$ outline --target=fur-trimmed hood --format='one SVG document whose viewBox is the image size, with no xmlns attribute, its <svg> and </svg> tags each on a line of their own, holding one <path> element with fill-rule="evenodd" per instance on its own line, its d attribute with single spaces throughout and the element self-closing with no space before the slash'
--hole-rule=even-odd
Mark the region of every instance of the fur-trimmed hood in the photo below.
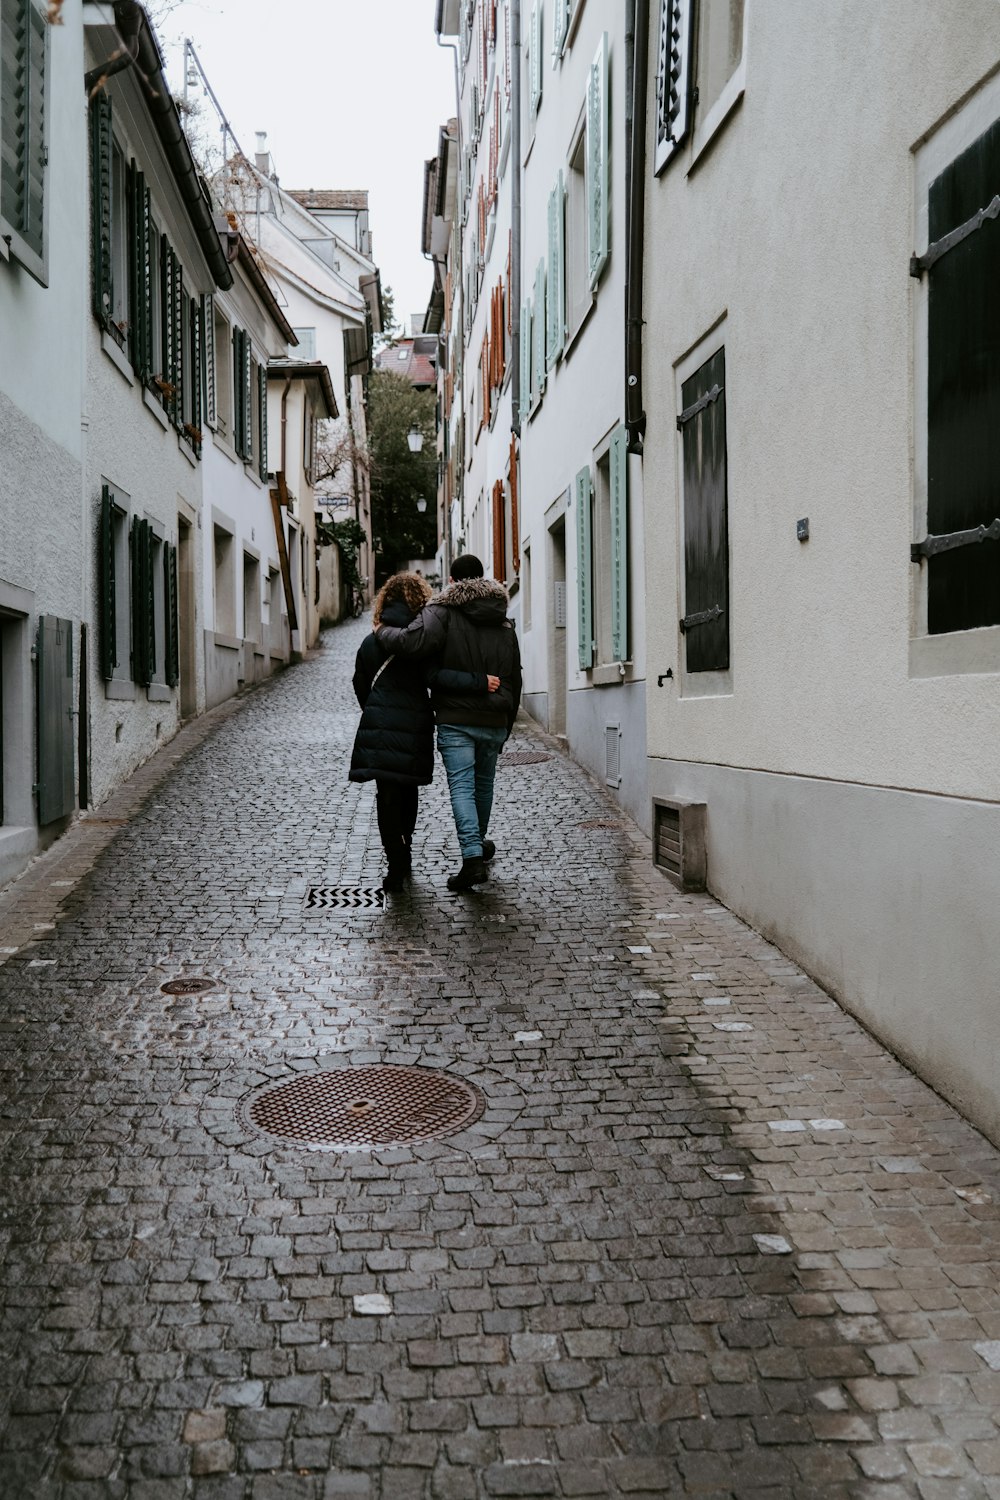
<svg viewBox="0 0 1000 1500">
<path fill-rule="evenodd" d="M 472 578 L 452 583 L 434 602 L 447 607 L 460 609 L 480 624 L 497 624 L 506 618 L 509 600 L 506 588 L 497 581 L 484 578 Z"/>
</svg>

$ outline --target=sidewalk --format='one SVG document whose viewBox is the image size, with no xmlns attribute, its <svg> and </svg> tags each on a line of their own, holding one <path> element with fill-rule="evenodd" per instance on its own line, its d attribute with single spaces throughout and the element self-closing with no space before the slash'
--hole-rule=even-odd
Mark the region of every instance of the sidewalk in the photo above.
<svg viewBox="0 0 1000 1500">
<path fill-rule="evenodd" d="M 442 771 L 422 800 L 413 891 L 378 906 L 331 907 L 335 890 L 375 890 L 382 866 L 371 789 L 345 780 L 357 717 L 349 677 L 364 620 L 338 627 L 309 661 L 186 730 L 91 820 L 82 822 L 1 899 L 0 1056 L 2 1319 L 0 1494 L 4 1500 L 452 1500 L 500 1496 L 699 1496 L 706 1500 L 983 1500 L 1000 1496 L 1000 1154 L 891 1057 L 783 956 L 708 897 L 679 897 L 651 865 L 648 843 L 580 769 L 522 722 L 498 774 L 491 883 L 475 896 L 452 896 L 443 883 L 458 861 Z M 412 1143 L 366 1150 L 316 1149 L 323 1100 L 336 1096 L 353 1140 L 388 1119 L 412 1086 Z"/>
</svg>

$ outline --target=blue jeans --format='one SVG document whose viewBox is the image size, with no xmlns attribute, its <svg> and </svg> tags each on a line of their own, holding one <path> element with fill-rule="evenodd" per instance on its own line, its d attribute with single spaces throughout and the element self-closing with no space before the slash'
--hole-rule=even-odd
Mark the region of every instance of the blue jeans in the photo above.
<svg viewBox="0 0 1000 1500">
<path fill-rule="evenodd" d="M 438 724 L 437 743 L 448 780 L 453 812 L 463 860 L 481 857 L 492 807 L 496 762 L 508 733 L 504 727 Z"/>
</svg>

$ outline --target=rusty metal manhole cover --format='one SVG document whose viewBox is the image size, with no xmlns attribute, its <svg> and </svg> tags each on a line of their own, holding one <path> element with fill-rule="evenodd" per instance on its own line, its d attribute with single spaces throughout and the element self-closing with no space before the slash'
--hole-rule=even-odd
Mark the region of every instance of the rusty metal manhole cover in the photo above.
<svg viewBox="0 0 1000 1500">
<path fill-rule="evenodd" d="M 216 988 L 215 982 L 209 978 L 201 976 L 191 976 L 166 982 L 160 987 L 162 992 L 169 995 L 183 996 L 204 994 Z"/>
<path fill-rule="evenodd" d="M 345 1151 L 387 1147 L 441 1138 L 456 1133 L 476 1121 L 485 1109 L 485 1098 L 477 1087 L 448 1073 L 415 1066 L 371 1065 L 332 1071 L 310 1072 L 257 1092 L 239 1107 L 244 1124 L 284 1142 Z"/>
<path fill-rule="evenodd" d="M 385 896 L 381 887 L 311 887 L 306 894 L 305 909 L 322 910 L 373 911 L 385 909 Z"/>
<path fill-rule="evenodd" d="M 507 765 L 516 765 L 520 766 L 544 762 L 551 760 L 553 756 L 547 753 L 525 752 L 513 752 L 503 754 L 500 758 L 498 764 L 502 766 Z"/>
</svg>

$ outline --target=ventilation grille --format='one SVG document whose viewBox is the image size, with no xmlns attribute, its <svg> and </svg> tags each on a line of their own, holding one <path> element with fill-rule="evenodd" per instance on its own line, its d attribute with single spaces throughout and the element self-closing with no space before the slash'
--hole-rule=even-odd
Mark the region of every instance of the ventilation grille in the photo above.
<svg viewBox="0 0 1000 1500">
<path fill-rule="evenodd" d="M 567 628 L 567 597 L 565 581 L 556 580 L 553 586 L 553 622 L 556 628 Z"/>
<path fill-rule="evenodd" d="M 706 847 L 705 832 L 706 804 L 681 800 L 653 798 L 653 859 L 655 864 L 680 890 L 699 891 L 706 888 Z"/>
<path fill-rule="evenodd" d="M 613 787 L 619 787 L 621 783 L 621 759 L 620 755 L 621 739 L 621 730 L 619 725 L 606 725 L 606 784 Z"/>
</svg>

